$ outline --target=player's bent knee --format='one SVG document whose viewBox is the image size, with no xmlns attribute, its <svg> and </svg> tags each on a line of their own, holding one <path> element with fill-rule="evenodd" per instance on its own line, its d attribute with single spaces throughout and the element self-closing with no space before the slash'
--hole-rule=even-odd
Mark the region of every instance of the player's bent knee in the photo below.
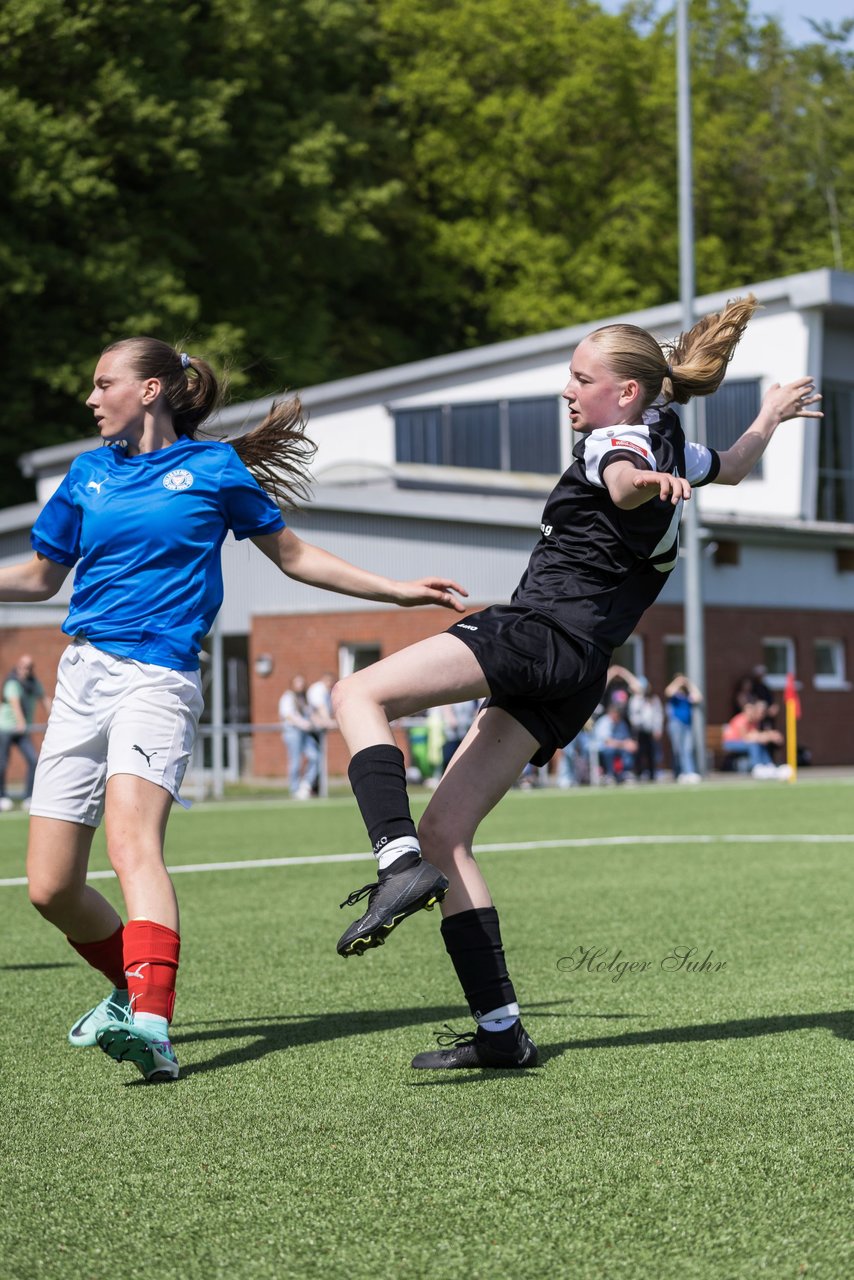
<svg viewBox="0 0 854 1280">
<path fill-rule="evenodd" d="M 28 893 L 31 904 L 39 913 L 49 920 L 57 913 L 64 915 L 68 909 L 75 905 L 80 895 L 80 887 L 76 885 L 58 884 L 54 881 L 35 875 L 28 879 Z"/>
<path fill-rule="evenodd" d="M 418 826 L 418 835 L 424 856 L 432 863 L 446 872 L 472 858 L 470 850 L 465 841 L 461 840 L 459 830 L 455 828 L 452 822 L 439 816 L 430 815 L 428 810 L 423 816 Z"/>
<path fill-rule="evenodd" d="M 137 875 L 149 875 L 165 869 L 162 850 L 158 845 L 124 841 L 116 843 L 108 844 L 108 858 L 120 882 L 125 878 Z"/>
<path fill-rule="evenodd" d="M 330 694 L 333 718 L 338 719 L 347 701 L 349 694 L 349 690 L 344 687 L 348 684 L 349 676 L 334 684 Z"/>
</svg>

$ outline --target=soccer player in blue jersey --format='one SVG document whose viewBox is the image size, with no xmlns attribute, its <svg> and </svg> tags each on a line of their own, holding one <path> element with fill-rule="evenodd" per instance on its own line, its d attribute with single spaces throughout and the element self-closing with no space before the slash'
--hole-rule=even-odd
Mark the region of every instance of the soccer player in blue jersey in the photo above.
<svg viewBox="0 0 854 1280">
<path fill-rule="evenodd" d="M 436 604 L 462 611 L 460 586 L 441 577 L 401 583 L 364 571 L 304 542 L 286 527 L 279 507 L 304 495 L 314 446 L 306 436 L 298 398 L 275 404 L 259 428 L 232 443 L 195 437 L 220 400 L 220 389 L 210 364 L 155 339 L 140 337 L 118 342 L 102 352 L 88 401 L 105 448 L 81 454 L 40 514 L 32 531 L 33 558 L 0 570 L 0 600 L 48 600 L 75 567 L 74 585 L 64 630 L 71 640 L 59 663 L 56 692 L 37 769 L 31 805 L 27 866 L 31 900 L 44 917 L 64 932 L 73 948 L 111 983 L 112 992 L 75 1023 L 68 1036 L 73 1045 L 98 1045 L 115 1060 L 133 1062 L 149 1082 L 174 1080 L 179 1068 L 169 1034 L 180 948 L 178 905 L 162 856 L 166 823 L 189 760 L 202 705 L 198 652 L 223 599 L 220 550 L 230 529 L 238 539 L 249 538 L 284 573 L 301 582 L 353 596 L 405 605 Z M 91 842 L 103 815 L 110 860 L 118 876 L 127 911 L 126 923 L 85 879 Z"/>
<path fill-rule="evenodd" d="M 566 390 L 570 426 L 577 435 L 572 464 L 546 502 L 539 541 L 509 605 L 489 607 L 339 683 L 333 696 L 336 719 L 351 751 L 350 777 L 379 865 L 378 881 L 349 896 L 350 904 L 368 895 L 367 911 L 344 932 L 337 949 L 345 958 L 377 945 L 429 895 L 443 900 L 442 937 L 478 1028 L 448 1047 L 416 1056 L 415 1068 L 530 1067 L 537 1064 L 537 1048 L 521 1024 L 516 994 L 505 963 L 497 912 L 471 849 L 477 827 L 530 761 L 543 765 L 581 730 L 602 697 L 612 652 L 629 636 L 676 564 L 680 511 L 694 484 L 737 484 L 752 470 L 780 423 L 795 416 L 822 417 L 812 406 L 819 398 L 809 377 L 766 391 L 757 419 L 731 448 L 721 453 L 687 441 L 671 404 L 715 391 L 757 302 L 735 300 L 668 345 L 668 356 L 652 335 L 632 325 L 609 325 L 586 336 L 573 354 Z M 393 741 L 388 721 L 437 704 L 488 697 L 434 793 L 416 832 L 408 807 L 402 756 Z"/>
</svg>

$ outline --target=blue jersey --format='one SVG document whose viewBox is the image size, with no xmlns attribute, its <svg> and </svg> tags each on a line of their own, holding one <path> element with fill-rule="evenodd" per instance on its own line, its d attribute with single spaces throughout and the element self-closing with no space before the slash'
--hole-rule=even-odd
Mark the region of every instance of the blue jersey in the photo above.
<svg viewBox="0 0 854 1280">
<path fill-rule="evenodd" d="M 179 670 L 196 670 L 199 665 L 199 648 L 223 601 L 220 549 L 229 529 L 238 539 L 277 532 L 285 526 L 279 509 L 246 468 L 229 443 L 183 439 L 157 451 L 128 456 L 120 446 L 106 447 L 78 456 L 60 486 L 37 517 L 30 539 L 36 552 L 69 567 L 77 565 L 69 613 L 61 630 L 70 635 L 80 635 L 110 654 Z"/>
</svg>

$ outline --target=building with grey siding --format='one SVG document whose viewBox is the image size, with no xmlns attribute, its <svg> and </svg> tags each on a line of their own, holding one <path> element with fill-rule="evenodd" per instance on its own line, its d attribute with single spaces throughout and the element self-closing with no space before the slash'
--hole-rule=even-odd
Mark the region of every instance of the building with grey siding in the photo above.
<svg viewBox="0 0 854 1280">
<path fill-rule="evenodd" d="M 824 393 L 825 421 L 783 423 L 753 476 L 736 488 L 713 486 L 696 493 L 701 523 L 707 659 L 707 713 L 710 723 L 728 718 L 735 680 L 759 662 L 778 686 L 791 669 L 799 680 L 803 712 L 801 737 L 817 763 L 854 763 L 854 695 L 851 684 L 854 607 L 854 274 L 820 270 L 751 286 L 762 305 L 738 348 L 721 391 L 701 404 L 700 432 L 711 446 L 725 449 L 751 420 L 768 385 L 809 373 Z M 573 348 L 594 325 L 585 324 L 306 388 L 301 393 L 317 448 L 313 502 L 288 520 L 300 536 L 361 565 L 402 579 L 442 573 L 464 583 L 475 606 L 509 597 L 538 535 L 542 506 L 557 474 L 570 463 L 572 443 L 561 397 Z M 450 618 L 440 610 L 401 611 L 314 590 L 284 578 L 249 544 L 228 540 L 224 548 L 225 602 L 219 623 L 228 659 L 227 714 L 267 724 L 275 719 L 277 698 L 297 668 L 310 679 L 328 669 L 341 672 L 448 624 Z M 659 688 L 683 663 L 683 570 L 679 565 L 620 657 Z M 28 553 L 28 528 L 78 452 L 100 444 L 96 439 L 40 449 L 21 457 L 21 469 L 36 480 L 38 502 L 0 512 L 0 561 L 7 562 Z M 2 643 L 44 645 L 45 661 L 62 647 L 56 632 L 69 582 L 61 597 L 45 606 L 0 606 L 6 631 Z M 676 304 L 603 320 L 638 323 L 665 339 L 678 333 L 681 308 Z M 252 428 L 267 412 L 267 400 L 229 407 L 214 428 L 227 436 Z M 281 744 L 270 734 L 257 740 L 254 765 L 257 772 L 282 773 Z M 698 299 L 697 314 L 718 309 L 741 288 Z"/>
</svg>

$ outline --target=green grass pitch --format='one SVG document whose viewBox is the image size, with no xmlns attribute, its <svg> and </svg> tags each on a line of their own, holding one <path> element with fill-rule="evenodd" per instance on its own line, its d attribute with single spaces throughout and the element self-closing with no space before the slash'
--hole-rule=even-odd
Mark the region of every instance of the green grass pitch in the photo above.
<svg viewBox="0 0 854 1280">
<path fill-rule="evenodd" d="M 854 785 L 804 780 L 795 785 L 761 783 L 510 794 L 481 828 L 481 858 L 499 908 L 510 970 L 544 1066 L 530 1073 L 411 1072 L 408 1063 L 446 1023 L 465 1030 L 470 1023 L 438 933 L 438 911 L 407 920 L 383 949 L 343 962 L 334 943 L 355 912 L 336 905 L 374 874 L 371 860 L 179 874 L 183 951 L 174 1034 L 183 1073 L 177 1085 L 152 1087 L 96 1050 L 72 1049 L 64 1037 L 73 1020 L 103 994 L 102 984 L 28 905 L 23 887 L 3 884 L 0 1176 L 0 1277 L 94 1280 L 131 1272 L 164 1280 L 401 1277 L 471 1280 L 508 1276 L 682 1280 L 854 1275 L 852 1180 Z M 359 852 L 366 844 L 350 797 L 307 805 L 268 800 L 196 807 L 173 815 L 167 844 L 171 865 Z M 10 814 L 0 819 L 0 878 L 22 875 L 26 821 Z M 681 947 L 693 948 L 699 971 L 661 962 Z M 100 835 L 92 868 L 106 866 Z M 118 905 L 116 881 L 98 886 Z"/>
</svg>

